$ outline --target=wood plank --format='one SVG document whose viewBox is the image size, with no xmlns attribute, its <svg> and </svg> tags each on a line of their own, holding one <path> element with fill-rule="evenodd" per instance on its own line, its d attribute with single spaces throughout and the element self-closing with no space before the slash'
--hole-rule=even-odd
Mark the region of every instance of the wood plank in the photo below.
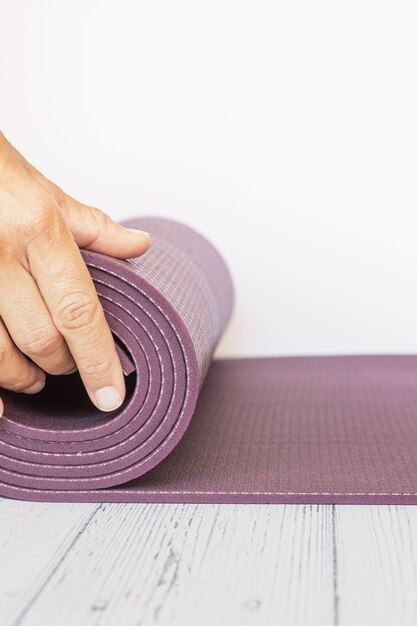
<svg viewBox="0 0 417 626">
<path fill-rule="evenodd" d="M 0 624 L 5 625 L 71 624 L 176 625 L 232 625 L 305 624 L 370 626 L 414 625 L 417 605 L 417 507 L 354 506 L 322 507 L 281 506 L 151 505 L 44 505 L 0 500 L 0 555 L 3 573 L 0 594 Z"/>
<path fill-rule="evenodd" d="M 50 576 L 42 591 L 28 609 L 23 608 L 18 624 L 25 626 L 44 624 L 123 625 L 195 626 L 294 625 L 330 626 L 335 622 L 332 507 L 237 505 L 102 505 L 74 543 L 72 548 Z"/>
<path fill-rule="evenodd" d="M 24 607 L 30 607 L 54 571 L 58 569 L 61 562 L 76 539 L 90 521 L 100 505 L 69 505 L 37 504 L 10 500 L 2 498 L 0 502 L 0 552 L 1 574 L 0 607 L 0 624 L 13 623 Z"/>
<path fill-rule="evenodd" d="M 407 506 L 336 506 L 335 526 L 337 569 L 337 589 L 339 612 L 339 626 L 373 626 L 415 626 L 417 615 L 417 507 Z"/>
</svg>

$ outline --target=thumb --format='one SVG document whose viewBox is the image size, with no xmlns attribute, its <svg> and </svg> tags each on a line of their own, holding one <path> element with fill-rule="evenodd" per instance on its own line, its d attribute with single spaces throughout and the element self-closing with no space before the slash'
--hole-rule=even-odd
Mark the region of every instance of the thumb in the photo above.
<svg viewBox="0 0 417 626">
<path fill-rule="evenodd" d="M 61 209 L 64 219 L 76 242 L 79 247 L 99 252 L 122 259 L 136 257 L 147 251 L 151 243 L 150 235 L 143 231 L 125 228 L 113 220 L 105 213 L 98 208 L 87 206 L 67 197 L 67 201 Z"/>
</svg>

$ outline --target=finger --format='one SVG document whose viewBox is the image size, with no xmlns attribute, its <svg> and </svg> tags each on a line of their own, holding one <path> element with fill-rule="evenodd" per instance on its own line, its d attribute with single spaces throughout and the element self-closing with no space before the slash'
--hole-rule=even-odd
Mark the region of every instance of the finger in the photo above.
<svg viewBox="0 0 417 626">
<path fill-rule="evenodd" d="M 107 323 L 90 275 L 72 235 L 66 226 L 62 217 L 57 213 L 53 222 L 49 227 L 48 241 L 42 240 L 33 241 L 28 247 L 28 259 L 31 272 L 37 284 L 55 325 L 66 341 L 91 400 L 100 410 L 111 411 L 120 406 L 125 396 L 125 386 L 123 373 L 112 335 Z"/>
<path fill-rule="evenodd" d="M 33 278 L 24 267 L 17 264 L 3 269 L 0 280 L 0 313 L 11 337 L 20 351 L 26 355 L 47 373 L 56 375 L 68 373 L 75 368 L 75 362 L 63 337 L 54 324 L 48 309 Z"/>
<path fill-rule="evenodd" d="M 3 321 L 0 318 L 0 387 L 10 390 L 30 394 L 39 392 L 45 386 L 45 374 L 41 369 L 24 357 L 14 344 Z"/>
<path fill-rule="evenodd" d="M 0 419 L 3 416 L 4 412 L 4 406 L 2 401 L 0 397 Z"/>
<path fill-rule="evenodd" d="M 150 248 L 151 240 L 149 233 L 139 230 L 126 228 L 112 220 L 109 216 L 99 209 L 82 204 L 63 192 L 60 188 L 49 180 L 23 157 L 12 145 L 8 144 L 11 152 L 24 166 L 27 171 L 47 190 L 56 201 L 67 225 L 72 233 L 78 246 L 120 258 L 133 258 L 141 255 Z"/>
<path fill-rule="evenodd" d="M 64 219 L 78 246 L 119 258 L 131 258 L 139 256 L 148 250 L 151 240 L 149 233 L 139 230 L 126 228 L 112 220 L 109 216 L 99 209 L 81 204 L 67 196 L 67 201 L 61 209 Z"/>
</svg>

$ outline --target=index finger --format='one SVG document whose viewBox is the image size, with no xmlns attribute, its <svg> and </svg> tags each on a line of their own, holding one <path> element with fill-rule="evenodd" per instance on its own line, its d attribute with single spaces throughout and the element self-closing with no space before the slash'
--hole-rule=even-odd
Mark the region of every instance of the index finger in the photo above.
<svg viewBox="0 0 417 626">
<path fill-rule="evenodd" d="M 31 271 L 56 327 L 65 339 L 77 366 L 88 395 L 94 404 L 102 411 L 113 411 L 121 405 L 125 396 L 125 385 L 123 372 L 111 332 L 106 320 L 92 280 L 79 249 L 65 223 L 58 215 L 50 225 L 51 236 L 33 241 L 28 250 L 28 257 Z"/>
</svg>

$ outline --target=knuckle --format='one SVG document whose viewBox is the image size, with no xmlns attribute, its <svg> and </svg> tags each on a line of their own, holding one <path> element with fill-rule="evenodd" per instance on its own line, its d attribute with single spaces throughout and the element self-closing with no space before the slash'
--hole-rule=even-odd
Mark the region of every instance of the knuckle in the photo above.
<svg viewBox="0 0 417 626">
<path fill-rule="evenodd" d="M 18 372 L 14 374 L 12 388 L 15 391 L 20 392 L 26 389 L 35 382 L 33 379 L 34 378 L 32 372 L 24 373 L 26 372 Z"/>
<path fill-rule="evenodd" d="M 61 328 L 68 331 L 79 330 L 86 327 L 90 327 L 99 320 L 100 306 L 98 300 L 88 297 L 84 294 L 73 294 L 63 298 L 55 314 L 58 323 Z"/>
<path fill-rule="evenodd" d="M 92 241 L 95 241 L 99 236 L 102 233 L 107 229 L 109 225 L 110 219 L 103 211 L 97 208 L 93 207 L 89 207 L 90 214 L 92 218 L 90 226 Z"/>
<path fill-rule="evenodd" d="M 109 217 L 105 212 L 100 209 L 95 207 L 91 207 L 90 210 L 93 218 L 99 230 L 103 227 L 107 226 L 110 221 Z"/>
<path fill-rule="evenodd" d="M 57 249 L 64 247 L 71 239 L 70 234 L 56 204 L 52 204 L 49 202 L 36 209 L 30 217 L 26 219 L 25 223 L 21 227 L 21 234 L 30 247 L 35 247 L 38 252 L 49 250 L 51 245 Z"/>
<path fill-rule="evenodd" d="M 8 367 L 6 369 L 2 368 L 2 378 L 0 381 L 0 387 L 2 387 L 16 392 L 20 392 L 26 389 L 35 382 L 35 377 L 32 369 L 15 363 L 12 368 Z M 5 354 L 7 359 L 6 363 L 10 364 L 11 351 L 6 348 L 3 354 Z M 0 365 L 5 364 L 0 359 Z"/>
<path fill-rule="evenodd" d="M 50 232 L 55 223 L 55 212 L 54 208 L 50 207 L 49 204 L 41 203 L 27 216 L 21 226 L 23 233 L 29 236 L 32 240 L 44 236 Z"/>
<path fill-rule="evenodd" d="M 31 332 L 29 336 L 22 343 L 22 351 L 29 356 L 40 357 L 50 356 L 56 353 L 61 348 L 61 338 L 59 333 L 45 329 L 40 329 Z"/>
<path fill-rule="evenodd" d="M 107 359 L 103 358 L 97 358 L 96 360 L 83 364 L 82 368 L 81 368 L 85 376 L 92 379 L 99 379 L 110 371 L 111 367 L 111 363 Z"/>
<path fill-rule="evenodd" d="M 63 234 L 61 224 L 57 214 L 58 209 L 51 202 L 49 198 L 45 199 L 34 198 L 30 210 L 27 211 L 17 210 L 11 213 L 10 218 L 5 227 L 0 229 L 0 243 L 1 249 L 0 256 L 0 260 L 5 261 L 11 256 L 15 256 L 17 250 L 19 251 L 23 248 L 39 247 L 50 243 L 51 240 L 55 241 L 59 241 Z"/>
<path fill-rule="evenodd" d="M 51 186 L 53 193 L 54 198 L 58 205 L 61 207 L 65 208 L 67 204 L 67 196 L 63 190 L 62 188 L 61 188 L 57 185 L 53 183 Z"/>
</svg>

